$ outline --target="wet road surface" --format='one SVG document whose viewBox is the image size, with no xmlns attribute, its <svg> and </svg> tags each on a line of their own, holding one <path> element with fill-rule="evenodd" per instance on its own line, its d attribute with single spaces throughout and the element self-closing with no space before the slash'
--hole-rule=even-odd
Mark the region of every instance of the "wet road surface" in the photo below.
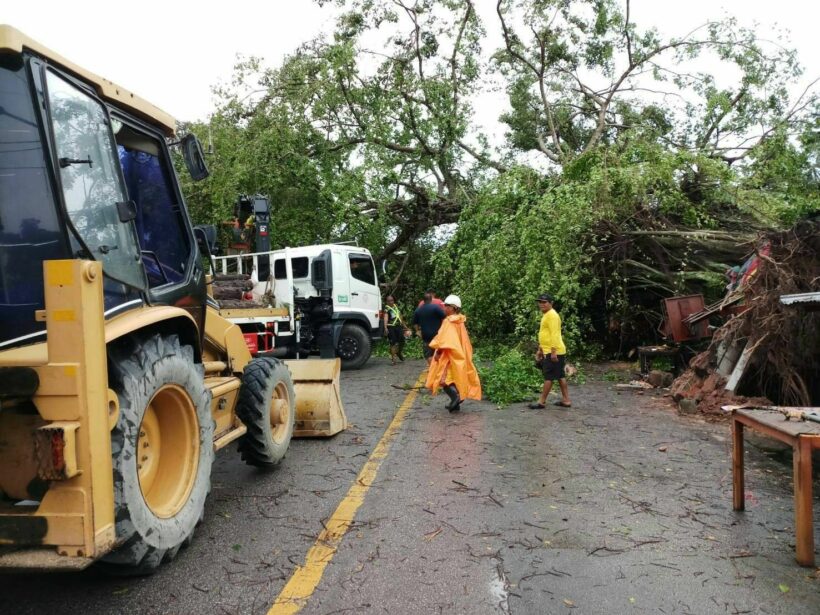
<svg viewBox="0 0 820 615">
<path fill-rule="evenodd" d="M 460 414 L 443 411 L 444 396 L 432 400 L 423 390 L 413 401 L 355 517 L 301 613 L 309 614 L 354 613 L 820 613 L 820 581 L 816 571 L 795 565 L 790 457 L 771 441 L 751 438 L 747 447 L 747 512 L 733 513 L 729 426 L 677 416 L 661 397 L 614 392 L 610 382 L 593 379 L 572 389 L 574 408 L 532 411 L 519 404 L 500 410 L 488 402 L 467 402 Z M 377 357 L 362 371 L 342 373 L 342 396 L 352 428 L 330 440 L 297 440 L 278 469 L 268 474 L 243 465 L 232 446 L 218 454 L 204 523 L 198 528 L 194 543 L 150 578 L 113 580 L 92 570 L 77 574 L 0 576 L 0 613 L 267 613 L 353 484 L 408 393 L 397 387 L 413 385 L 424 363 L 411 360 L 394 368 Z"/>
</svg>

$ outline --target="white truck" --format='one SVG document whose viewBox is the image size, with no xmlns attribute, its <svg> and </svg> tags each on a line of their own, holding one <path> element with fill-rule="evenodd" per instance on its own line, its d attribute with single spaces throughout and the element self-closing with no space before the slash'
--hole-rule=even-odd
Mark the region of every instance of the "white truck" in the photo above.
<svg viewBox="0 0 820 615">
<path fill-rule="evenodd" d="M 343 369 L 358 369 L 366 363 L 371 353 L 372 341 L 381 338 L 381 298 L 376 270 L 370 251 L 359 246 L 344 244 L 321 244 L 273 251 L 214 256 L 215 284 L 241 282 L 240 300 L 227 301 L 219 307 L 221 315 L 239 325 L 251 352 L 256 355 L 295 356 L 317 352 L 324 358 L 340 357 Z"/>
</svg>

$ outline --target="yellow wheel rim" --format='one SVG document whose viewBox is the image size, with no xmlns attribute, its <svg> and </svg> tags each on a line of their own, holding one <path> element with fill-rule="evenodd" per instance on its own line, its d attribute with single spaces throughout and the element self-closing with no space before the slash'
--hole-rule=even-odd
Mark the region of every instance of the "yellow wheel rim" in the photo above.
<svg viewBox="0 0 820 615">
<path fill-rule="evenodd" d="M 286 439 L 290 421 L 290 397 L 288 389 L 284 382 L 280 382 L 274 389 L 271 401 L 270 410 L 270 419 L 272 438 L 277 444 L 281 443 Z"/>
<path fill-rule="evenodd" d="M 157 517 L 170 518 L 177 514 L 188 500 L 196 478 L 199 454 L 199 428 L 195 405 L 185 390 L 177 385 L 165 385 L 155 393 L 146 410 L 139 431 L 136 460 L 139 484 L 146 504 Z"/>
</svg>

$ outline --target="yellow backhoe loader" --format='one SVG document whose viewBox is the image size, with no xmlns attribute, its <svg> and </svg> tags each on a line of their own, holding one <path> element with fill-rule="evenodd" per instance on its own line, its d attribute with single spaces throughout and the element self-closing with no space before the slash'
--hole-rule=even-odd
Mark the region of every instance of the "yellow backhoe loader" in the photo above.
<svg viewBox="0 0 820 615">
<path fill-rule="evenodd" d="M 175 123 L 170 116 L 124 89 L 77 66 L 7 26 L 0 26 L 0 569 L 77 570 L 96 562 L 115 573 L 148 574 L 190 542 L 204 511 L 214 452 L 236 441 L 243 459 L 253 466 L 272 467 L 283 458 L 295 429 L 304 436 L 331 435 L 347 426 L 339 395 L 339 360 L 286 363 L 273 358 L 252 358 L 238 327 L 221 317 L 207 293 L 207 241 L 192 228 L 169 153 L 168 140 L 174 137 Z M 189 170 L 196 179 L 208 175 L 200 145 L 192 136 L 179 141 Z"/>
</svg>

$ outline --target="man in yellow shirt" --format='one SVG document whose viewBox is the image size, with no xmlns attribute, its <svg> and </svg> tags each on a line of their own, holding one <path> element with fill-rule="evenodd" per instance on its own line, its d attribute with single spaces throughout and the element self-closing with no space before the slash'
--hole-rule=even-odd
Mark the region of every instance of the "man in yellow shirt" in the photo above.
<svg viewBox="0 0 820 615">
<path fill-rule="evenodd" d="M 553 308 L 553 299 L 551 295 L 544 293 L 537 298 L 537 302 L 542 314 L 538 338 L 539 347 L 536 356 L 536 361 L 540 363 L 544 379 L 544 383 L 539 401 L 528 405 L 530 409 L 543 409 L 554 381 L 558 380 L 562 398 L 555 405 L 567 408 L 571 407 L 565 375 L 565 362 L 566 348 L 561 337 L 561 318 Z"/>
</svg>

